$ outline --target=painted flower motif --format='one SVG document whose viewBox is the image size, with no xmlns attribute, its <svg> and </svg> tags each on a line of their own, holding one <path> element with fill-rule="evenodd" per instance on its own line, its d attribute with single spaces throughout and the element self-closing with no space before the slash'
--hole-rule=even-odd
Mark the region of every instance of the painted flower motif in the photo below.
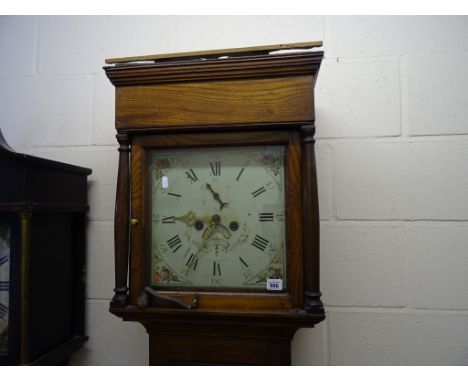
<svg viewBox="0 0 468 382">
<path fill-rule="evenodd" d="M 167 170 L 171 168 L 171 161 L 167 158 L 159 158 L 154 161 L 154 162 L 151 168 L 151 170 L 153 173 L 154 178 L 158 181 L 164 176 L 167 171 Z"/>
<path fill-rule="evenodd" d="M 282 270 L 279 268 L 273 267 L 269 267 L 267 273 L 267 278 L 270 279 L 282 279 Z"/>
<path fill-rule="evenodd" d="M 267 165 L 276 165 L 279 159 L 279 158 L 276 154 L 272 153 L 266 153 L 263 155 L 263 159 L 262 162 Z"/>
<path fill-rule="evenodd" d="M 171 273 L 169 269 L 167 267 L 163 266 L 162 268 L 161 266 L 160 275 L 159 273 L 161 280 L 159 281 L 169 281 L 171 278 Z"/>
<path fill-rule="evenodd" d="M 280 168 L 279 167 L 280 158 L 277 153 L 270 152 L 259 154 L 260 157 L 257 160 L 264 165 L 276 176 L 279 172 Z"/>
<path fill-rule="evenodd" d="M 157 268 L 155 272 L 153 274 L 152 278 L 155 283 L 161 282 L 180 281 L 176 275 L 167 267 L 166 266 L 162 266 Z"/>
<path fill-rule="evenodd" d="M 171 167 L 171 163 L 169 159 L 167 158 L 160 158 L 155 160 L 155 168 L 158 170 L 162 170 L 167 169 Z"/>
</svg>

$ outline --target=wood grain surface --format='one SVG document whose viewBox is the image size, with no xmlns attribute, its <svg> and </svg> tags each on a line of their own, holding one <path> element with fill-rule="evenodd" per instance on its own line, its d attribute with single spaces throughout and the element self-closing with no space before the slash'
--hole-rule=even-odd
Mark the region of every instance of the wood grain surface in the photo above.
<svg viewBox="0 0 468 382">
<path fill-rule="evenodd" d="M 116 129 L 160 127 L 192 125 L 235 124 L 278 122 L 297 122 L 312 121 L 314 117 L 313 76 L 294 77 L 247 80 L 241 80 L 164 84 L 156 86 L 130 86 L 117 88 L 116 95 Z"/>
<path fill-rule="evenodd" d="M 117 138 L 119 142 L 119 163 L 117 179 L 115 206 L 114 227 L 114 249 L 115 271 L 115 281 L 114 296 L 110 305 L 118 307 L 125 306 L 128 302 L 128 286 L 127 286 L 129 246 L 129 220 L 130 208 L 129 204 L 130 190 L 130 185 L 129 172 L 130 168 L 129 159 L 129 139 L 127 134 L 117 134 Z"/>
</svg>

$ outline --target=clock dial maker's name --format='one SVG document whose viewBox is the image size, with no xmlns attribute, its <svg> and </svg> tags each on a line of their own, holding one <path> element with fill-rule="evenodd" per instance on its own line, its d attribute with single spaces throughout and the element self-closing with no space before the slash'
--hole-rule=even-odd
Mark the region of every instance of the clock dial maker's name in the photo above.
<svg viewBox="0 0 468 382">
<path fill-rule="evenodd" d="M 150 157 L 150 172 L 152 188 L 152 206 L 151 281 L 153 285 L 180 287 L 217 287 L 266 289 L 268 279 L 282 279 L 282 288 L 286 287 L 285 226 L 284 217 L 284 146 L 256 146 L 215 149 L 193 149 L 153 151 Z"/>
</svg>

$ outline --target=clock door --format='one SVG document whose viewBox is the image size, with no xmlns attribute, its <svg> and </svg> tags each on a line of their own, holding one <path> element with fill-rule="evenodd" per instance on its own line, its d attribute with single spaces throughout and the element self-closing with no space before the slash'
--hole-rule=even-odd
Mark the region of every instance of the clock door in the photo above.
<svg viewBox="0 0 468 382">
<path fill-rule="evenodd" d="M 299 161 L 297 147 L 298 133 L 288 131 L 265 131 L 247 133 L 191 134 L 165 135 L 136 137 L 132 145 L 132 207 L 131 216 L 134 223 L 132 227 L 132 263 L 144 265 L 144 272 L 137 266 L 130 275 L 130 299 L 136 303 L 144 289 L 149 287 L 164 295 L 189 303 L 194 293 L 203 292 L 197 303 L 200 308 L 249 308 L 291 309 L 301 304 L 301 261 L 302 239 L 299 227 L 301 218 Z M 167 306 L 168 302 L 153 300 L 155 306 Z"/>
</svg>

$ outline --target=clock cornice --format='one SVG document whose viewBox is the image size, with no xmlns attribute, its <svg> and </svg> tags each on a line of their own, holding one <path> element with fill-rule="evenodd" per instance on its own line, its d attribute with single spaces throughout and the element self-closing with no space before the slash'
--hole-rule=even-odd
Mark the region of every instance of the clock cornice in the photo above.
<svg viewBox="0 0 468 382">
<path fill-rule="evenodd" d="M 114 86 L 152 85 L 162 83 L 173 83 L 195 81 L 206 81 L 255 78 L 268 78 L 286 76 L 317 75 L 324 53 L 318 50 L 305 53 L 296 53 L 240 57 L 209 59 L 204 60 L 198 59 L 187 61 L 178 61 L 146 63 L 148 62 L 131 63 L 104 67 L 107 76 Z"/>
</svg>

